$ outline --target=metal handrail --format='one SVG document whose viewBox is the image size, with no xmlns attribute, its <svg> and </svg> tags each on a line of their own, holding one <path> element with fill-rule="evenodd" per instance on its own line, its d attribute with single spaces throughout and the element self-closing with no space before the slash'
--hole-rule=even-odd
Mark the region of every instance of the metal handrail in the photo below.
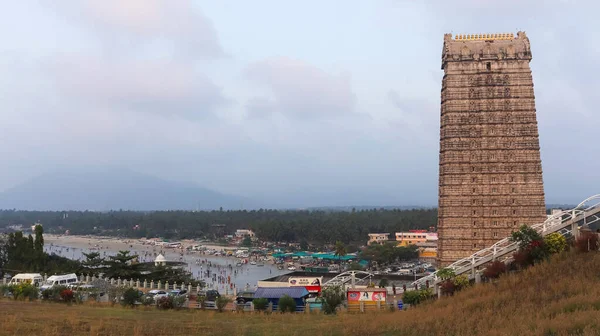
<svg viewBox="0 0 600 336">
<path fill-rule="evenodd" d="M 572 209 L 559 212 L 547 218 L 544 222 L 529 226 L 543 236 L 547 235 L 554 232 L 558 232 L 563 235 L 571 233 L 570 227 L 574 224 L 578 226 L 585 226 L 600 220 L 600 193 L 586 199 Z M 509 236 L 497 242 L 491 246 L 476 252 L 470 256 L 459 260 L 446 267 L 454 271 L 454 274 L 459 275 L 470 271 L 473 273 L 475 268 L 505 255 L 517 249 L 519 242 L 512 241 Z M 434 285 L 441 280 L 437 276 L 438 271 L 417 280 L 412 283 L 412 288 L 419 288 L 428 283 Z M 592 221 L 587 221 L 588 217 L 593 217 Z M 577 223 L 581 221 L 581 225 Z"/>
</svg>

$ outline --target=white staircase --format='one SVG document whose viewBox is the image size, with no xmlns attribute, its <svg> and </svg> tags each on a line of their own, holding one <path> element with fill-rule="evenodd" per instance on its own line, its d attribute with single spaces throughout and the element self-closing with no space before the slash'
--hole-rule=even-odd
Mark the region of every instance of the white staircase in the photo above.
<svg viewBox="0 0 600 336">
<path fill-rule="evenodd" d="M 598 194 L 586 199 L 573 209 L 560 212 L 555 214 L 542 223 L 531 225 L 540 235 L 545 236 L 551 233 L 557 232 L 564 236 L 569 235 L 577 236 L 579 228 L 600 221 L 600 194 Z M 508 236 L 487 248 L 482 249 L 468 257 L 459 260 L 446 267 L 453 270 L 456 275 L 468 273 L 469 278 L 474 278 L 477 267 L 482 266 L 487 263 L 496 260 L 507 262 L 511 259 L 518 246 L 518 242 L 512 242 Z M 408 290 L 425 286 L 428 280 L 429 286 L 435 288 L 435 285 L 441 281 L 437 276 L 437 271 L 429 275 L 414 281 Z"/>
</svg>

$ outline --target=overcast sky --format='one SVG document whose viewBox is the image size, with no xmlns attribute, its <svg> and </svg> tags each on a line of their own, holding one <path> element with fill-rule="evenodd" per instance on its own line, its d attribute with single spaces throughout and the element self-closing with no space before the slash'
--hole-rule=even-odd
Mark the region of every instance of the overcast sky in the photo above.
<svg viewBox="0 0 600 336">
<path fill-rule="evenodd" d="M 300 1 L 68 0 L 1 0 L 0 15 L 0 191 L 58 166 L 115 165 L 173 180 L 190 181 L 219 191 L 261 199 L 294 203 L 429 205 L 437 204 L 439 138 L 440 60 L 444 33 L 497 33 L 526 31 L 531 41 L 533 71 L 547 202 L 575 202 L 600 191 L 600 162 L 597 143 L 600 120 L 597 97 L 600 87 L 600 26 L 597 17 L 600 8 L 591 1 L 529 1 L 525 0 L 407 1 L 381 0 Z"/>
</svg>

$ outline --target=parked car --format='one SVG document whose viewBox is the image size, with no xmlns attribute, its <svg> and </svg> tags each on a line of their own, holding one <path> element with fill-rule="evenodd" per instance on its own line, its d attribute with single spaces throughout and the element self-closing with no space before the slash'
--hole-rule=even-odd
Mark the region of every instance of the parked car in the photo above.
<svg viewBox="0 0 600 336">
<path fill-rule="evenodd" d="M 169 294 L 166 291 L 162 290 L 150 290 L 146 295 L 147 297 L 152 298 L 155 302 L 159 300 L 160 298 L 164 297 L 168 297 Z"/>
<path fill-rule="evenodd" d="M 188 295 L 188 291 L 185 289 L 178 289 L 174 290 L 171 290 L 169 293 L 169 295 L 173 296 L 186 297 L 187 299 Z"/>
<path fill-rule="evenodd" d="M 255 291 L 242 291 L 240 292 L 239 292 L 236 298 L 236 302 L 239 304 L 245 304 L 252 301 L 254 298 Z"/>
<path fill-rule="evenodd" d="M 204 296 L 206 297 L 206 301 L 214 301 L 219 297 L 221 296 L 219 292 L 216 290 L 205 290 L 198 292 L 198 296 Z"/>
</svg>

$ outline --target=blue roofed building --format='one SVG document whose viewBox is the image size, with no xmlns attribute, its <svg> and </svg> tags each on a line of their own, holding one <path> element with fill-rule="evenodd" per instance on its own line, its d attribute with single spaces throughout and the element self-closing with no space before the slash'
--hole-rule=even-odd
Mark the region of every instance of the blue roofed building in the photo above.
<svg viewBox="0 0 600 336">
<path fill-rule="evenodd" d="M 258 287 L 254 294 L 254 298 L 265 298 L 273 304 L 274 310 L 278 305 L 279 299 L 285 295 L 292 297 L 296 303 L 296 310 L 301 312 L 304 308 L 305 304 L 305 300 L 309 295 L 308 290 L 304 287 L 275 287 L 271 288 L 267 287 Z"/>
</svg>

